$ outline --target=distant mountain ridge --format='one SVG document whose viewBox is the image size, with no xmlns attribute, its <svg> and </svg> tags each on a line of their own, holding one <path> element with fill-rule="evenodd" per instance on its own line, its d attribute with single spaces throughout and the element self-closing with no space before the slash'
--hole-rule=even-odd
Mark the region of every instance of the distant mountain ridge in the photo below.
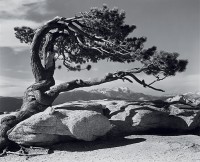
<svg viewBox="0 0 200 162">
<path fill-rule="evenodd" d="M 77 90 L 75 91 L 68 92 L 62 93 L 60 94 L 53 103 L 53 105 L 55 105 L 71 101 L 82 100 L 86 101 L 91 100 L 106 99 L 111 99 L 111 98 L 105 95 L 100 93 L 98 94 L 93 93 L 82 90 Z"/>
<path fill-rule="evenodd" d="M 189 102 L 195 105 L 200 105 L 200 92 L 192 93 L 194 92 L 189 92 L 181 95 L 169 96 L 156 96 L 148 95 L 141 93 L 134 92 L 128 88 L 126 87 L 118 87 L 120 88 L 115 88 L 107 89 L 109 88 L 96 89 L 90 90 L 92 91 L 77 90 L 69 92 L 61 93 L 56 99 L 53 104 L 54 105 L 65 103 L 70 101 L 85 100 L 83 101 L 96 100 L 108 99 L 113 100 L 130 100 L 134 101 L 155 100 L 167 100 L 167 98 L 169 102 L 176 101 L 180 101 Z M 0 97 L 0 112 L 8 112 L 15 111 L 21 107 L 22 103 L 22 97 Z"/>
<path fill-rule="evenodd" d="M 161 97 L 156 96 L 148 95 L 141 93 L 135 92 L 126 87 L 118 87 L 116 88 L 112 88 L 108 89 L 110 88 L 95 89 L 90 91 L 91 93 L 96 94 L 103 94 L 108 97 L 114 99 L 119 99 L 138 100 L 142 101 L 140 100 L 150 100 L 161 99 L 165 99 L 167 98 L 163 96 Z"/>
<path fill-rule="evenodd" d="M 157 96 L 145 95 L 147 94 L 133 92 L 133 91 L 126 87 L 118 87 L 120 88 L 115 88 L 107 89 L 109 88 L 96 89 L 90 90 L 92 91 L 77 90 L 69 92 L 61 93 L 56 99 L 53 104 L 54 105 L 55 105 L 71 101 L 82 100 L 87 101 L 91 100 L 110 99 L 114 99 L 133 100 L 138 101 L 138 100 L 142 101 L 143 100 L 155 100 L 160 99 L 164 100 L 170 97 L 163 96 L 159 97 Z M 0 112 L 7 112 L 14 111 L 20 108 L 22 104 L 22 98 L 16 97 L 0 97 Z"/>
</svg>

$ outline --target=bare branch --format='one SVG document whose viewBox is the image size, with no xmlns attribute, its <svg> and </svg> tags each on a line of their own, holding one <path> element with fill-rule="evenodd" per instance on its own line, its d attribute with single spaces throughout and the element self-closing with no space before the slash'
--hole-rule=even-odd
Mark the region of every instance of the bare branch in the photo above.
<svg viewBox="0 0 200 162">
<path fill-rule="evenodd" d="M 164 90 L 156 88 L 148 84 L 147 85 L 143 79 L 141 82 L 141 80 L 137 78 L 134 74 L 130 73 L 126 74 L 131 77 L 137 82 L 145 87 L 147 87 L 157 91 L 166 92 Z"/>
<path fill-rule="evenodd" d="M 83 25 L 75 19 L 74 21 L 69 21 L 72 20 L 73 20 L 73 18 L 66 21 L 66 19 L 61 17 L 60 16 L 59 20 L 65 22 L 66 28 L 66 30 L 70 33 L 70 37 L 71 35 L 73 40 L 74 39 L 75 42 L 79 42 L 77 43 L 84 48 L 91 49 L 95 49 L 95 47 L 93 48 L 91 48 L 82 42 L 78 35 L 79 34 L 80 34 L 93 41 L 96 45 L 100 45 L 100 47 L 104 47 L 107 44 L 114 46 L 116 46 L 116 45 L 113 43 L 109 41 L 99 37 L 89 35 L 89 34 L 85 32 L 80 28 L 79 28 L 75 25 L 71 22 L 73 22 L 81 27 L 83 27 Z M 96 47 L 96 50 L 111 54 L 115 54 L 117 53 L 121 55 L 130 55 L 132 51 L 128 51 L 128 50 L 120 46 L 118 46 L 116 47 L 118 48 L 123 52 L 118 51 L 120 50 L 115 50 L 114 49 L 115 53 L 109 52 L 102 48 L 100 48 Z"/>
<path fill-rule="evenodd" d="M 71 81 L 72 82 L 66 82 L 56 86 L 52 87 L 53 88 L 46 93 L 50 95 L 57 94 L 57 96 L 60 92 L 69 91 L 78 88 L 84 87 L 88 87 L 96 85 L 98 85 L 109 82 L 114 81 L 119 79 L 124 80 L 126 80 L 132 83 L 134 82 L 131 79 L 135 80 L 136 82 L 144 86 L 152 89 L 158 91 L 164 92 L 164 90 L 156 88 L 148 84 L 146 84 L 144 80 L 141 80 L 138 78 L 132 73 L 128 71 L 119 71 L 115 73 L 108 73 L 104 78 L 100 79 L 98 79 L 90 81 L 84 81 L 79 79 Z M 129 77 L 131 78 L 128 78 Z"/>
<path fill-rule="evenodd" d="M 92 36 L 86 33 L 82 30 L 80 29 L 72 23 L 68 23 L 70 24 L 67 24 L 67 26 L 74 30 L 74 31 L 79 33 L 80 34 L 81 34 L 86 37 L 94 41 L 105 42 L 102 38 L 99 38 L 95 36 Z"/>
<path fill-rule="evenodd" d="M 165 76 L 162 78 L 161 79 L 158 75 L 156 78 L 158 78 L 152 82 L 149 84 L 148 83 L 149 86 L 155 83 L 156 82 L 163 80 L 168 77 L 166 76 Z"/>
</svg>

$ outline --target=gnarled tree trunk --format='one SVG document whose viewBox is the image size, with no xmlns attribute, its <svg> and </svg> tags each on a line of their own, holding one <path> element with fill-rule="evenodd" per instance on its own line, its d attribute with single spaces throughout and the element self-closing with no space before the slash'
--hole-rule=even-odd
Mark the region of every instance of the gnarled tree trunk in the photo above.
<svg viewBox="0 0 200 162">
<path fill-rule="evenodd" d="M 3 118 L 1 122 L 0 129 L 0 150 L 1 150 L 8 146 L 10 142 L 7 136 L 8 131 L 18 123 L 39 112 L 43 111 L 49 106 L 51 106 L 55 98 L 57 97 L 58 93 L 56 93 L 49 95 L 44 92 L 48 91 L 55 83 L 54 78 L 53 78 L 55 67 L 55 62 L 52 57 L 53 53 L 53 44 L 52 42 L 56 39 L 55 35 L 53 38 L 51 34 L 46 34 L 48 33 L 50 29 L 54 28 L 55 24 L 53 22 L 55 21 L 52 21 L 43 26 L 39 29 L 36 32 L 33 39 L 31 49 L 31 65 L 33 74 L 35 78 L 35 83 L 27 88 L 24 94 L 22 107 L 21 108 L 14 116 L 8 116 Z M 47 62 L 45 66 L 43 68 L 39 54 L 39 50 L 42 42 L 45 35 L 47 40 L 49 41 L 45 43 L 44 53 L 49 53 L 49 57 Z M 48 40 L 51 39 L 51 41 Z"/>
</svg>

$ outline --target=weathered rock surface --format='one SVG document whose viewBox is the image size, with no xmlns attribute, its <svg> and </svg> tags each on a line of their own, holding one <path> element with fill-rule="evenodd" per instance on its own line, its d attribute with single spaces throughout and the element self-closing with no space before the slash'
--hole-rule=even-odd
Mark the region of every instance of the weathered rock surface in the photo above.
<svg viewBox="0 0 200 162">
<path fill-rule="evenodd" d="M 176 102 L 178 101 L 184 103 L 189 104 L 193 106 L 196 106 L 200 108 L 200 92 L 192 93 L 193 92 L 189 92 L 182 95 L 178 95 L 171 98 L 167 99 L 168 102 Z"/>
<path fill-rule="evenodd" d="M 8 134 L 8 138 L 13 141 L 20 144 L 29 145 L 48 145 L 63 141 L 75 139 L 90 141 L 94 140 L 99 137 L 105 135 L 110 129 L 110 123 L 107 117 L 103 116 L 104 107 L 98 104 L 79 104 L 73 103 L 75 104 L 66 104 L 64 108 L 62 104 L 56 107 L 50 107 L 43 112 L 36 114 L 25 120 L 16 125 Z"/>
<path fill-rule="evenodd" d="M 197 107 L 190 106 L 182 104 L 166 105 L 166 103 L 162 101 L 146 102 L 136 102 L 114 101 L 108 101 L 103 104 L 111 111 L 110 118 L 110 123 L 114 126 L 110 134 L 113 135 L 128 134 L 132 134 L 143 133 L 151 131 L 164 131 L 170 133 L 177 133 L 191 131 L 200 128 L 200 109 Z M 114 111 L 114 107 L 116 108 Z"/>
<path fill-rule="evenodd" d="M 195 104 L 188 104 L 188 102 L 184 102 L 176 98 L 167 100 L 167 102 L 159 100 L 153 101 L 140 101 L 140 102 L 120 100 L 103 100 L 81 101 L 67 103 L 55 106 L 35 115 L 20 123 L 12 130 L 8 134 L 8 138 L 21 144 L 34 145 L 42 145 L 53 144 L 57 142 L 75 139 L 90 141 L 94 140 L 97 138 L 106 134 L 109 136 L 118 136 L 130 134 L 146 133 L 158 133 L 164 130 L 167 133 L 183 133 L 196 130 L 200 130 L 200 109 L 197 103 L 198 100 L 195 94 L 196 99 L 192 100 L 194 95 L 189 95 L 191 101 L 195 101 Z"/>
<path fill-rule="evenodd" d="M 175 107 L 171 107 L 171 112 L 170 110 L 166 111 L 161 108 L 159 110 L 155 107 L 147 105 L 146 106 L 131 105 L 127 106 L 125 110 L 115 114 L 114 113 L 110 120 L 112 124 L 114 124 L 120 133 L 135 133 L 153 130 L 165 130 L 177 132 L 181 132 L 194 129 L 198 126 L 199 126 L 199 113 L 196 113 L 192 111 L 187 112 L 183 111 L 178 110 L 180 109 L 174 110 L 177 108 Z M 178 111 L 180 112 L 176 114 L 174 113 L 172 111 Z"/>
<path fill-rule="evenodd" d="M 88 141 L 92 141 L 96 139 L 97 137 L 104 136 L 110 129 L 111 128 L 109 120 L 104 116 L 101 114 L 94 111 L 89 111 L 83 110 L 85 111 L 80 110 L 75 112 L 74 111 L 67 115 L 69 116 L 68 123 L 68 127 L 73 136 L 77 139 Z"/>
</svg>

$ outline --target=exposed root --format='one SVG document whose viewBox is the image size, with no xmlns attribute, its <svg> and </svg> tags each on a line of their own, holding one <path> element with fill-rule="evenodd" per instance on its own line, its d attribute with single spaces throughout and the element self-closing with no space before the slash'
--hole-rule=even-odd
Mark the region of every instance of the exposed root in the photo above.
<svg viewBox="0 0 200 162">
<path fill-rule="evenodd" d="M 29 152 L 26 147 L 24 147 L 20 145 L 19 144 L 20 148 L 19 150 L 15 152 L 16 151 L 9 151 L 9 147 L 6 147 L 0 155 L 0 157 L 1 157 L 5 156 L 9 154 L 21 156 L 26 156 L 26 158 L 32 157 L 34 156 L 45 155 L 53 153 L 53 150 L 51 149 L 48 150 L 47 153 L 29 153 Z M 36 149 L 44 149 L 46 148 L 38 147 L 31 147 L 29 148 Z"/>
<path fill-rule="evenodd" d="M 8 147 L 6 147 L 0 155 L 0 157 L 6 156 L 7 154 Z"/>
<path fill-rule="evenodd" d="M 20 156 L 35 156 L 42 155 L 46 155 L 48 154 L 40 153 L 29 154 L 27 153 L 28 154 L 18 152 L 14 152 L 9 151 L 5 152 L 8 154 L 12 154 Z"/>
</svg>

